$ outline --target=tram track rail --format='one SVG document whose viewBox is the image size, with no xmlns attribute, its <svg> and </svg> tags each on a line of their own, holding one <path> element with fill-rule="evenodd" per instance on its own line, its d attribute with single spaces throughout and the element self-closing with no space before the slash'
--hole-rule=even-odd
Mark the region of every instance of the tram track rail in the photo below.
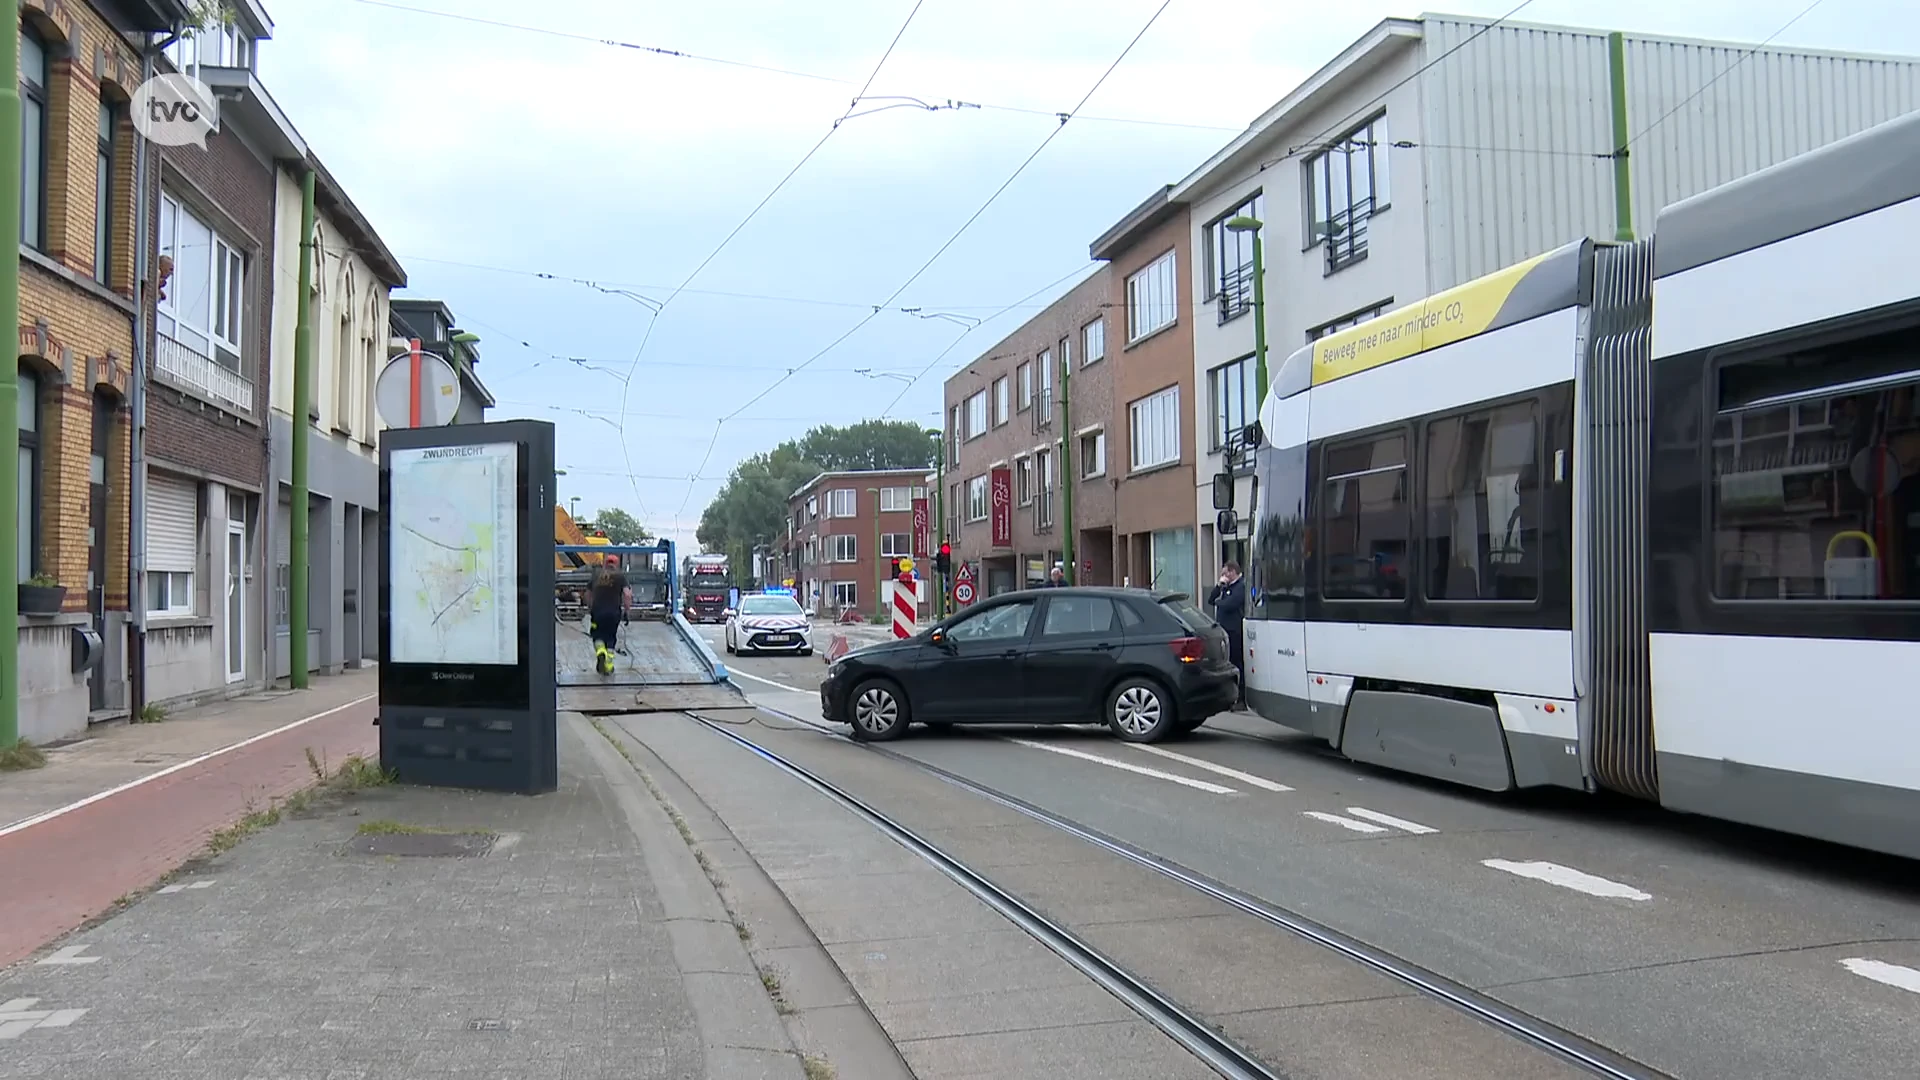
<svg viewBox="0 0 1920 1080">
<path fill-rule="evenodd" d="M 1673 1080 L 1667 1075 L 1474 989 L 1374 947 L 1294 911 L 1249 894 L 1086 825 L 966 777 L 883 746 L 860 742 L 820 724 L 761 706 L 760 710 L 882 757 L 903 763 L 943 782 L 1164 877 L 1254 919 L 1409 988 L 1414 994 L 1466 1015 L 1506 1037 L 1586 1073 L 1611 1080 Z M 852 812 L 933 865 L 1104 988 L 1223 1076 L 1265 1078 L 1286 1076 L 1218 1032 L 1208 1022 L 1086 942 L 1058 920 L 1049 917 L 890 816 L 804 766 L 740 733 L 741 724 L 688 712 L 692 720 L 753 753 Z"/>
</svg>

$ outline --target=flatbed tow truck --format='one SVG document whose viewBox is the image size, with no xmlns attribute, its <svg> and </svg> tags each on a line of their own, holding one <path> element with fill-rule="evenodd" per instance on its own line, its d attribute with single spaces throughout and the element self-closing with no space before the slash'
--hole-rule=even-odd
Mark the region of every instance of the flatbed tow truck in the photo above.
<svg viewBox="0 0 1920 1080">
<path fill-rule="evenodd" d="M 746 698 L 730 681 L 725 664 L 680 612 L 673 542 L 664 539 L 651 544 L 633 545 L 556 543 L 556 556 L 618 556 L 635 595 L 619 637 L 615 671 L 607 676 L 597 672 L 586 613 L 578 603 L 563 603 L 556 595 L 556 679 L 559 710 L 600 715 L 746 707 Z"/>
</svg>

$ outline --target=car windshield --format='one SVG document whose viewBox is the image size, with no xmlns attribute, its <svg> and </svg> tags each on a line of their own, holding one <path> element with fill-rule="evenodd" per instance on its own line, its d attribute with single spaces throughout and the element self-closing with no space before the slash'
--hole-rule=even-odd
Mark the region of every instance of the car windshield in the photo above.
<svg viewBox="0 0 1920 1080">
<path fill-rule="evenodd" d="M 763 596 L 743 598 L 737 611 L 741 615 L 797 615 L 802 613 L 796 601 L 789 597 Z"/>
</svg>

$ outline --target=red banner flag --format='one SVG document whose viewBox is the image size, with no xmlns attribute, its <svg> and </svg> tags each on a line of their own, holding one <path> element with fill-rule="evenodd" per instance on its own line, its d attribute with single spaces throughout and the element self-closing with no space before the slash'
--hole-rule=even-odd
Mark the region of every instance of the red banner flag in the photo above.
<svg viewBox="0 0 1920 1080">
<path fill-rule="evenodd" d="M 912 541 L 913 556 L 917 560 L 926 560 L 932 558 L 929 499 L 923 498 L 912 499 L 912 518 L 913 522 Z"/>
<path fill-rule="evenodd" d="M 1012 472 L 1010 468 L 1002 467 L 992 469 L 990 482 L 991 500 L 991 544 L 996 547 L 1010 547 L 1012 543 Z"/>
</svg>

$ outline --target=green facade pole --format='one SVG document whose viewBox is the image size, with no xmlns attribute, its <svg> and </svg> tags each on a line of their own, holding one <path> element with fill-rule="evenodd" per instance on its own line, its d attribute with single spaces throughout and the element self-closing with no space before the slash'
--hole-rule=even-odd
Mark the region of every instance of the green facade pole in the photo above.
<svg viewBox="0 0 1920 1080">
<path fill-rule="evenodd" d="M 289 614 L 290 685 L 297 690 L 309 687 L 308 635 L 309 615 L 308 587 L 310 579 L 309 553 L 310 505 L 308 471 L 314 330 L 312 318 L 312 286 L 315 253 L 313 247 L 316 212 L 314 170 L 306 169 L 302 175 L 301 233 L 296 306 L 296 331 L 292 376 L 293 380 L 290 465 Z"/>
<path fill-rule="evenodd" d="M 883 623 L 890 623 L 888 607 L 886 602 L 884 585 L 888 578 L 886 561 L 882 553 L 881 538 L 881 520 L 880 511 L 881 495 L 879 489 L 869 489 L 874 498 L 874 542 L 873 553 L 876 565 L 876 613 Z"/>
<path fill-rule="evenodd" d="M 936 432 L 935 463 L 935 484 L 932 502 L 934 518 L 932 529 L 935 535 L 934 551 L 929 553 L 930 559 L 937 560 L 938 550 L 941 545 L 948 543 L 944 513 L 944 471 L 946 452 L 946 432 Z M 945 617 L 946 613 L 948 575 L 941 575 L 937 569 L 930 575 L 934 583 L 934 608 L 936 621 Z"/>
<path fill-rule="evenodd" d="M 1060 480 L 1062 495 L 1062 550 L 1066 584 L 1077 584 L 1077 564 L 1074 540 L 1075 536 L 1073 513 L 1073 488 L 1076 475 L 1072 466 L 1071 449 L 1072 433 L 1069 386 L 1072 365 L 1068 349 L 1061 351 L 1060 386 Z"/>
<path fill-rule="evenodd" d="M 1629 243 L 1634 239 L 1631 199 L 1631 179 L 1628 154 L 1629 143 L 1624 35 L 1618 31 L 1609 34 L 1609 66 L 1613 140 L 1614 189 L 1616 220 L 1616 240 Z"/>
<path fill-rule="evenodd" d="M 21 237 L 22 161 L 18 37 L 15 46 L 0 50 L 0 144 L 0 220 L 0 251 L 17 253 Z M 0 476 L 0 564 L 9 576 L 17 576 L 20 494 L 18 490 L 19 418 L 18 347 L 15 361 L 0 363 Z M 0 750 L 11 749 L 18 741 L 19 654 L 18 649 L 18 589 L 0 588 Z M 0 264 L 0 326 L 18 327 L 20 274 L 18 254 L 10 254 Z"/>
<path fill-rule="evenodd" d="M 1252 257 L 1255 354 L 1255 420 L 1263 407 L 1269 386 L 1267 356 L 1265 305 L 1264 300 L 1263 225 L 1259 225 L 1252 231 Z"/>
</svg>

